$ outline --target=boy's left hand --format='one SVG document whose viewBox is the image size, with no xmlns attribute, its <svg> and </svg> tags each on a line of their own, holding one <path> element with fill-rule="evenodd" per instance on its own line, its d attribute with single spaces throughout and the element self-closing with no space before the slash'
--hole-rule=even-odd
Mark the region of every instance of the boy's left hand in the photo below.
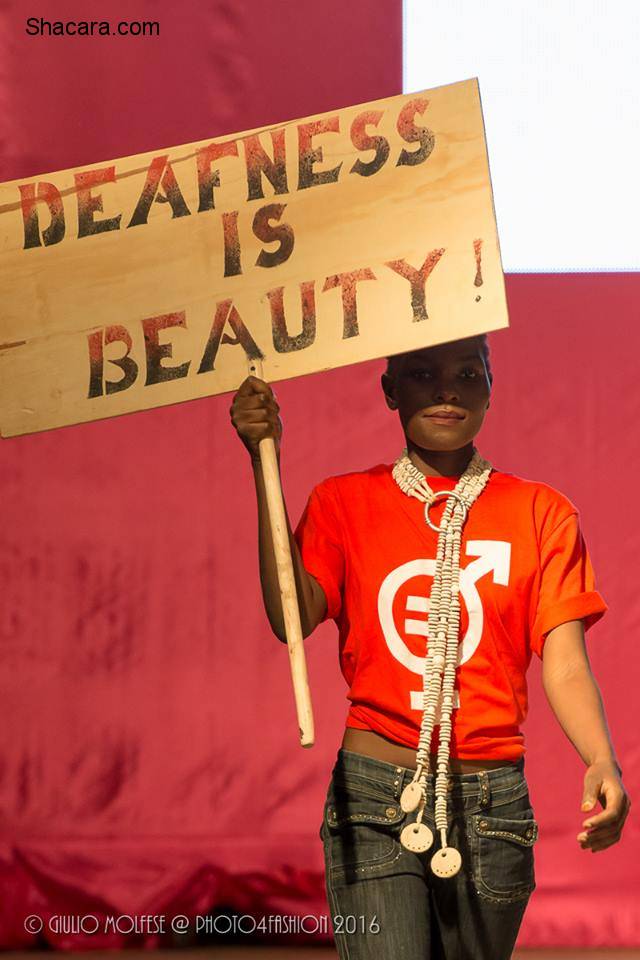
<svg viewBox="0 0 640 960">
<path fill-rule="evenodd" d="M 596 762 L 588 767 L 585 775 L 582 808 L 583 813 L 591 810 L 599 799 L 604 809 L 598 814 L 589 816 L 582 824 L 587 829 L 577 837 L 581 847 L 596 852 L 603 850 L 619 841 L 625 820 L 628 814 L 631 804 L 622 782 L 618 768 L 614 760 Z"/>
</svg>

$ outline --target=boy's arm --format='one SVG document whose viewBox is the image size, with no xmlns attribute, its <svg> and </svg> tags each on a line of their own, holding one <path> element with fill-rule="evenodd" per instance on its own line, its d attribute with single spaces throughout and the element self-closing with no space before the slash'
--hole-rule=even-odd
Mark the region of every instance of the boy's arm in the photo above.
<svg viewBox="0 0 640 960">
<path fill-rule="evenodd" d="M 282 422 L 279 416 L 280 408 L 270 385 L 261 379 L 251 375 L 246 378 L 235 395 L 229 411 L 232 423 L 251 457 L 255 484 L 258 510 L 260 576 L 265 609 L 273 631 L 281 641 L 286 642 L 286 634 L 266 493 L 266 487 L 261 465 L 260 442 L 267 437 L 273 437 L 279 469 L 280 463 L 280 442 L 282 434 Z M 317 581 L 304 567 L 298 547 L 292 533 L 285 502 L 284 507 L 289 537 L 291 555 L 303 637 L 308 636 L 320 622 L 326 610 L 326 599 L 323 589 Z"/>
<path fill-rule="evenodd" d="M 585 646 L 583 620 L 573 620 L 560 625 L 547 633 L 542 653 L 542 678 L 544 690 L 553 712 L 565 733 L 587 766 L 584 781 L 582 811 L 591 810 L 599 798 L 604 809 L 601 813 L 590 816 L 582 825 L 589 830 L 577 836 L 581 846 L 594 852 L 604 849 L 618 841 L 630 807 L 630 802 L 621 779 L 621 770 L 616 759 L 607 724 L 603 703 L 598 686 L 592 673 Z"/>
<path fill-rule="evenodd" d="M 267 503 L 265 483 L 260 460 L 252 461 L 258 509 L 259 549 L 260 576 L 265 609 L 273 631 L 282 642 L 286 642 L 286 633 L 284 623 L 281 598 Z M 326 599 L 323 589 L 314 577 L 304 567 L 298 546 L 292 531 L 285 502 L 285 510 L 302 632 L 305 638 L 314 631 L 324 615 L 326 607 Z"/>
</svg>

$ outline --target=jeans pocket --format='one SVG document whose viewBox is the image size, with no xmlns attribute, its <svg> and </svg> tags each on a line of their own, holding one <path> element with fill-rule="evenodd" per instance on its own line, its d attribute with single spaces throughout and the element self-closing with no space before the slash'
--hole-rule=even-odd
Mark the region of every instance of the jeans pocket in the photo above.
<svg viewBox="0 0 640 960">
<path fill-rule="evenodd" d="M 402 852 L 399 840 L 400 829 L 406 816 L 395 799 L 375 799 L 355 793 L 335 789 L 330 791 L 325 808 L 322 828 L 327 868 L 332 882 L 342 882 L 351 883 L 369 876 L 381 876 L 389 866 L 399 859 Z"/>
<path fill-rule="evenodd" d="M 533 810 L 528 810 L 516 819 L 501 816 L 475 815 L 471 818 L 475 852 L 475 882 L 478 893 L 488 899 L 501 902 L 511 902 L 528 898 L 535 888 L 535 876 L 533 847 L 538 837 L 538 824 L 533 815 Z"/>
</svg>

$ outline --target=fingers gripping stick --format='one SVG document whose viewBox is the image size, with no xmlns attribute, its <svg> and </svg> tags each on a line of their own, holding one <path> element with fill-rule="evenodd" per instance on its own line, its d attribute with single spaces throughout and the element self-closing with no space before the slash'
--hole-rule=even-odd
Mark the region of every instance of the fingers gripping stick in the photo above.
<svg viewBox="0 0 640 960">
<path fill-rule="evenodd" d="M 260 441 L 259 448 L 262 469 L 264 478 L 269 516 L 289 655 L 301 746 L 310 748 L 314 743 L 314 726 L 302 632 L 288 532 L 274 439 L 267 436 Z M 248 360 L 249 373 L 262 379 L 262 364 L 260 360 Z"/>
</svg>

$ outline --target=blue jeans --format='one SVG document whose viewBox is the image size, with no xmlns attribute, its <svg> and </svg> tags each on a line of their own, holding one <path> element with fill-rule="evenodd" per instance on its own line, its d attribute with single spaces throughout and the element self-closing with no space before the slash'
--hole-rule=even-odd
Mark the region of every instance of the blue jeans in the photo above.
<svg viewBox="0 0 640 960">
<path fill-rule="evenodd" d="M 448 841 L 462 856 L 462 869 L 452 878 L 439 878 L 431 871 L 430 860 L 440 844 L 434 821 L 434 774 L 427 780 L 427 805 L 423 819 L 435 834 L 432 849 L 419 855 L 406 850 L 399 841 L 402 827 L 416 819 L 417 813 L 404 814 L 399 803 L 401 792 L 414 775 L 412 770 L 340 749 L 329 786 L 320 834 L 324 847 L 327 895 L 339 958 L 347 960 L 509 960 L 530 897 L 535 887 L 533 846 L 539 834 L 524 774 L 524 761 L 477 773 L 449 775 Z"/>
</svg>

